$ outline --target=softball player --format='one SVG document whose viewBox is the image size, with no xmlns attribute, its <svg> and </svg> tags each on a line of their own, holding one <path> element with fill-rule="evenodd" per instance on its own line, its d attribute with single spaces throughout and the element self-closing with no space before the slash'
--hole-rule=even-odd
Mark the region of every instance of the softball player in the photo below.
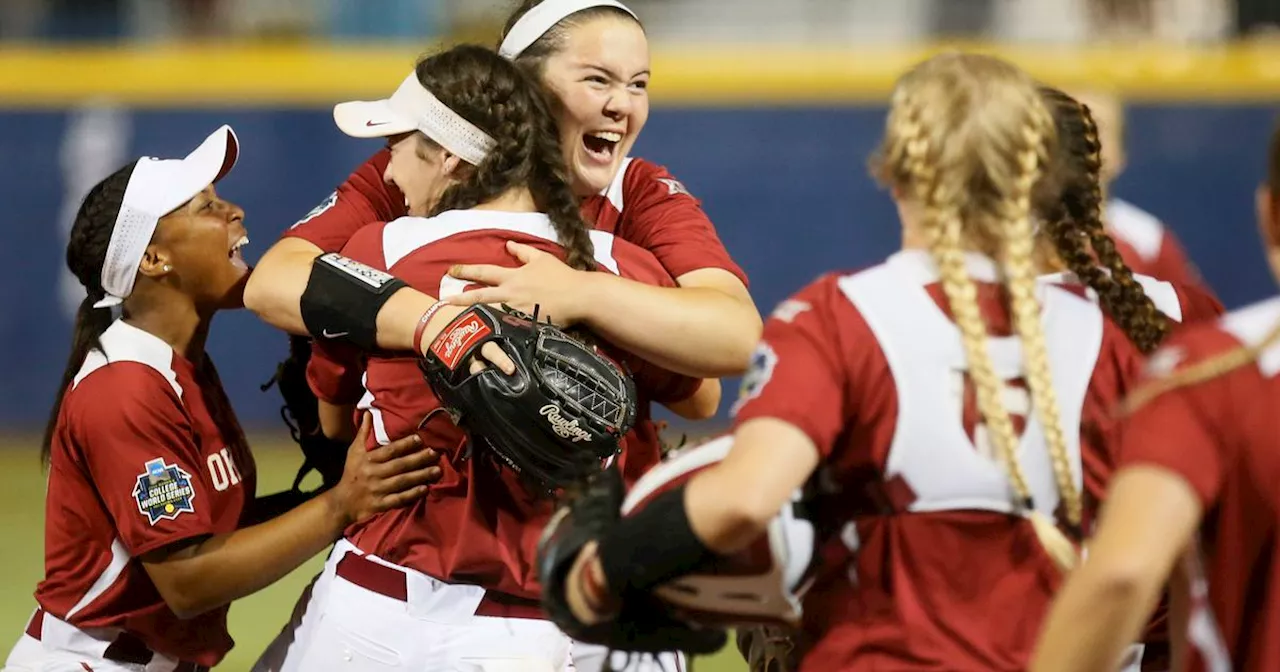
<svg viewBox="0 0 1280 672">
<path fill-rule="evenodd" d="M 599 541 L 545 572 L 566 578 L 567 591 L 543 598 L 566 602 L 581 623 L 606 622 L 617 612 L 619 596 L 649 589 L 749 545 L 809 478 L 824 494 L 810 507 L 818 528 L 839 530 L 820 543 L 822 562 L 804 599 L 802 670 L 883 669 L 1022 670 L 1028 662 L 1039 623 L 1062 576 L 1078 559 L 1075 543 L 1089 524 L 1111 460 L 1111 410 L 1140 367 L 1140 353 L 1092 302 L 1070 289 L 1035 282 L 1031 204 L 1058 197 L 1046 172 L 1058 141 L 1053 119 L 1031 78 L 1005 61 L 953 52 L 926 61 L 898 80 L 876 170 L 897 201 L 905 248 L 878 266 L 852 275 L 827 275 L 789 300 L 768 321 L 736 410 L 734 444 L 724 460 L 600 532 Z M 574 539 L 574 533 L 555 531 L 553 539 Z M 546 557 L 563 556 L 551 545 Z"/>
<path fill-rule="evenodd" d="M 423 380 L 416 357 L 377 353 L 369 355 L 361 405 L 375 417 L 371 447 L 398 433 L 418 431 L 429 445 L 444 446 L 443 477 L 415 509 L 354 526 L 336 547 L 305 608 L 304 621 L 282 662 L 260 664 L 286 670 L 326 669 L 339 664 L 348 669 L 481 670 L 570 670 L 572 642 L 540 612 L 534 562 L 534 542 L 553 509 L 551 500 L 532 491 L 511 471 L 460 453 L 464 436 L 438 411 L 439 402 Z M 642 282 L 674 286 L 674 282 L 650 253 L 601 231 L 589 232 L 566 181 L 550 115 L 535 84 L 517 68 L 488 49 L 463 46 L 425 60 L 390 100 L 339 105 L 334 116 L 344 132 L 363 137 L 388 132 L 394 145 L 386 177 L 403 191 L 415 216 L 363 227 L 342 249 L 343 256 L 379 272 L 389 271 L 425 292 L 445 297 L 461 290 L 466 282 L 448 276 L 454 261 L 501 262 L 511 245 L 555 256 L 583 271 L 600 267 Z M 637 384 L 648 399 L 676 405 L 698 394 L 702 381 L 661 371 L 632 357 Z M 335 402 L 346 377 L 323 344 L 316 348 L 310 377 L 319 398 Z M 658 455 L 632 451 L 630 444 L 619 459 L 655 464 Z"/>
<path fill-rule="evenodd" d="M 239 307 L 248 267 L 240 251 L 248 241 L 241 209 L 219 197 L 211 186 L 230 171 L 239 153 L 236 135 L 224 125 L 183 160 L 138 159 L 92 187 L 77 213 L 67 248 L 67 264 L 89 293 L 77 315 L 73 348 L 42 448 L 49 471 L 46 502 L 45 577 L 35 592 L 39 606 L 5 666 L 5 670 L 196 672 L 217 664 L 233 645 L 226 628 L 227 604 L 276 581 L 337 539 L 345 525 L 423 496 L 431 456 L 414 436 L 367 455 L 362 441 L 349 451 L 347 479 L 330 491 L 287 512 L 269 510 L 255 500 L 255 463 L 204 346 L 211 318 L 220 309 Z"/>
<path fill-rule="evenodd" d="M 1146 385 L 1130 400 L 1120 464 L 1108 493 L 1087 563 L 1072 576 L 1055 602 L 1031 666 L 1035 671 L 1100 670 L 1116 659 L 1123 647 L 1139 633 L 1167 580 L 1179 620 L 1169 624 L 1175 651 L 1183 652 L 1178 669 L 1249 672 L 1280 669 L 1280 644 L 1273 635 L 1280 626 L 1276 536 L 1280 475 L 1277 414 L 1280 398 L 1276 375 L 1280 370 L 1280 299 L 1272 298 L 1176 335 L 1149 360 Z M 1258 189 L 1259 219 L 1274 274 L 1280 273 L 1280 130 L 1278 126 L 1271 140 L 1268 183 Z"/>
<path fill-rule="evenodd" d="M 730 258 L 696 199 L 664 168 L 628 155 L 648 117 L 649 51 L 644 31 L 633 12 L 615 0 L 530 0 L 521 4 L 509 21 L 499 51 L 541 82 L 555 98 L 559 142 L 569 170 L 568 178 L 584 215 L 595 227 L 652 251 L 680 286 L 671 288 L 653 287 L 607 274 L 575 272 L 553 256 L 535 255 L 523 266 L 510 274 L 491 266 L 459 269 L 464 279 L 501 286 L 484 295 L 464 295 L 466 301 L 501 301 L 526 310 L 536 302 L 559 320 L 579 323 L 615 343 L 673 371 L 702 378 L 741 374 L 759 332 L 761 320 L 746 290 L 746 276 Z M 403 193 L 383 177 L 392 156 L 388 148 L 358 168 L 338 190 L 287 233 L 260 261 L 246 291 L 246 304 L 267 322 L 291 332 L 328 340 L 327 333 L 358 345 L 420 351 L 461 308 L 452 305 L 441 310 L 416 343 L 412 340 L 419 319 L 437 298 L 392 283 L 348 297 L 318 290 L 342 286 L 325 282 L 333 269 L 320 254 L 337 252 L 358 228 L 373 221 L 391 221 L 410 212 Z M 593 299 L 607 293 L 608 302 Z"/>
</svg>

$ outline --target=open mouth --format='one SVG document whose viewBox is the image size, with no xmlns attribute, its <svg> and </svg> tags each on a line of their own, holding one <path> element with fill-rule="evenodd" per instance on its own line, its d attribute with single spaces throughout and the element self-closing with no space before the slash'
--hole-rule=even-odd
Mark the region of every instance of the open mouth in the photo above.
<svg viewBox="0 0 1280 672">
<path fill-rule="evenodd" d="M 242 255 L 242 250 L 249 242 L 248 236 L 241 236 L 232 246 L 228 253 L 228 257 L 232 265 L 241 270 L 248 271 L 249 268 Z"/>
<path fill-rule="evenodd" d="M 583 135 L 583 145 L 588 156 L 593 160 L 604 163 L 612 162 L 617 146 L 623 138 L 623 133 L 609 131 L 595 131 Z"/>
</svg>

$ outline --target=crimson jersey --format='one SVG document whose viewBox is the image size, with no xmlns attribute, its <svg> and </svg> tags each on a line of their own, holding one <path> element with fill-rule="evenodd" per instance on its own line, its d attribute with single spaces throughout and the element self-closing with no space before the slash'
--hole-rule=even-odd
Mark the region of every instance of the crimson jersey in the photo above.
<svg viewBox="0 0 1280 672">
<path fill-rule="evenodd" d="M 108 640 L 123 629 L 142 640 L 151 650 L 185 661 L 211 666 L 219 662 L 233 644 L 226 627 L 227 606 L 180 620 L 163 600 L 137 557 L 179 541 L 234 531 L 255 494 L 256 467 L 211 362 L 194 365 L 156 337 L 119 319 L 102 334 L 101 349 L 90 352 L 62 402 L 53 436 L 46 501 L 45 574 L 35 596 L 47 614 Z"/>
<path fill-rule="evenodd" d="M 607 232 L 650 251 L 673 278 L 704 268 L 718 268 L 729 271 L 746 283 L 746 275 L 731 259 L 698 201 L 663 167 L 638 158 L 626 158 L 609 187 L 602 193 L 585 199 L 581 207 L 584 218 L 597 230 Z M 383 176 L 390 159 L 390 150 L 384 149 L 365 162 L 332 194 L 283 235 L 304 239 L 327 252 L 338 252 L 356 231 L 369 222 L 390 221 L 407 215 L 402 193 L 384 181 Z"/>
<path fill-rule="evenodd" d="M 811 646 L 801 668 L 806 671 L 856 669 L 1023 670 L 1033 650 L 1041 619 L 1062 579 L 1025 519 L 1011 514 L 1013 494 L 982 426 L 961 343 L 928 253 L 904 250 L 877 267 L 851 275 L 823 277 L 780 305 L 767 322 L 735 411 L 735 424 L 769 416 L 790 423 L 807 434 L 821 452 L 823 481 L 840 493 L 815 505 L 821 528 L 840 531 L 822 542 L 820 570 L 805 600 L 805 631 Z M 1085 495 L 1087 527 L 1111 470 L 1115 428 L 1110 412 L 1139 373 L 1141 357 L 1124 335 L 1075 289 L 1045 284 L 1040 288 L 1047 345 L 1072 469 Z M 971 254 L 970 275 L 978 281 L 978 301 L 990 330 L 989 344 L 996 373 L 1004 380 L 1003 400 L 1020 435 L 1020 458 L 1038 508 L 1052 514 L 1059 500 L 1044 440 L 1021 369 L 1021 343 L 1010 335 L 1009 316 L 992 262 Z"/>
<path fill-rule="evenodd" d="M 1136 273 L 1149 276 L 1181 286 L 1198 288 L 1200 292 L 1212 295 L 1174 234 L 1156 217 L 1134 205 L 1120 199 L 1113 198 L 1107 203 L 1105 217 L 1107 229 L 1116 243 L 1119 253 L 1129 267 Z"/>
<path fill-rule="evenodd" d="M 1270 671 L 1280 669 L 1280 644 L 1273 634 L 1280 630 L 1280 569 L 1274 549 L 1280 517 L 1280 343 L 1265 345 L 1256 361 L 1199 384 L 1182 387 L 1163 394 L 1138 410 L 1126 425 L 1119 465 L 1155 465 L 1174 472 L 1193 488 L 1205 510 L 1199 536 L 1200 556 L 1187 563 L 1197 594 L 1193 594 L 1190 632 L 1192 670 Z M 1273 298 L 1173 336 L 1149 361 L 1147 376 L 1157 379 L 1244 346 L 1261 347 L 1269 333 L 1280 323 L 1280 298 Z M 1201 592 L 1207 580 L 1207 599 Z"/>
<path fill-rule="evenodd" d="M 427 446 L 441 447 L 443 478 L 432 486 L 426 498 L 407 508 L 385 513 L 348 531 L 348 539 L 364 551 L 446 581 L 473 584 L 518 597 L 537 598 L 535 558 L 536 540 L 552 511 L 552 502 L 527 492 L 513 472 L 476 459 L 461 460 L 462 434 L 442 412 L 420 427 L 424 418 L 440 404 L 424 380 L 415 357 L 372 355 L 367 359 L 362 408 L 369 408 L 374 417 L 371 446 L 418 431 Z M 464 283 L 446 276 L 449 266 L 460 262 L 511 265 L 504 243 L 512 239 L 563 256 L 550 220 L 544 214 L 488 211 L 450 211 L 429 219 L 409 218 L 362 228 L 344 248 L 342 254 L 393 274 L 425 293 L 446 297 L 466 289 Z M 672 374 L 625 353 L 609 352 L 632 370 L 640 396 L 638 427 L 625 437 L 620 466 L 631 481 L 660 460 L 658 433 L 649 416 L 649 402 L 671 403 L 688 398 L 697 390 L 700 380 Z M 591 235 L 600 268 L 646 284 L 674 287 L 674 282 L 650 252 L 598 230 Z M 345 374 L 332 375 L 342 365 L 323 346 L 317 348 L 309 378 L 321 399 L 338 394 Z"/>
</svg>

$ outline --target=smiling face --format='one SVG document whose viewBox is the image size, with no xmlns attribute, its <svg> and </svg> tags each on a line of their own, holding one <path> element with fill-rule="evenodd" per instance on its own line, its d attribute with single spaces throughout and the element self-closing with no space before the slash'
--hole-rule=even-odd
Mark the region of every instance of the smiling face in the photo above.
<svg viewBox="0 0 1280 672">
<path fill-rule="evenodd" d="M 184 205 L 161 218 L 143 260 L 143 274 L 172 275 L 179 289 L 192 298 L 197 305 L 216 309 L 240 307 L 243 303 L 243 287 L 249 271 L 241 250 L 249 242 L 244 224 L 244 211 L 239 207 L 218 197 L 212 185 L 208 186 Z M 172 270 L 163 271 L 165 264 Z"/>
<path fill-rule="evenodd" d="M 647 88 L 650 75 L 650 63 L 647 39 L 641 26 L 628 16 L 604 13 L 566 27 L 561 47 L 547 56 L 541 71 L 544 84 L 558 100 L 556 112 L 564 158 L 571 174 L 574 193 L 581 197 L 599 193 L 608 187 L 632 148 L 648 117 L 649 105 Z"/>
</svg>

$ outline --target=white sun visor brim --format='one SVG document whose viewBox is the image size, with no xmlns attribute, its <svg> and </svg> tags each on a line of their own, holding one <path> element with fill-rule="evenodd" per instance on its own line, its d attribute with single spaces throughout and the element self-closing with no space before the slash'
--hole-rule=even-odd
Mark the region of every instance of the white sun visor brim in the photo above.
<svg viewBox="0 0 1280 672">
<path fill-rule="evenodd" d="M 356 101 L 340 103 L 334 107 L 333 116 L 336 124 L 343 133 L 356 138 L 368 138 L 387 137 L 417 130 L 417 125 L 413 119 L 397 113 L 392 110 L 389 98 L 375 101 Z"/>
<path fill-rule="evenodd" d="M 195 150 L 182 159 L 159 159 L 147 156 L 138 160 L 130 177 L 109 243 L 101 277 L 107 296 L 95 306 L 106 307 L 119 304 L 131 293 L 140 263 L 160 218 L 179 208 L 205 189 L 225 177 L 238 161 L 239 141 L 231 127 L 224 125 L 208 136 Z"/>
<path fill-rule="evenodd" d="M 383 137 L 419 130 L 430 139 L 470 164 L 479 165 L 496 144 L 492 137 L 452 110 L 419 82 L 416 73 L 410 73 L 391 97 L 376 101 L 355 101 L 336 105 L 333 113 L 335 122 L 346 135 L 362 138 Z"/>
</svg>

